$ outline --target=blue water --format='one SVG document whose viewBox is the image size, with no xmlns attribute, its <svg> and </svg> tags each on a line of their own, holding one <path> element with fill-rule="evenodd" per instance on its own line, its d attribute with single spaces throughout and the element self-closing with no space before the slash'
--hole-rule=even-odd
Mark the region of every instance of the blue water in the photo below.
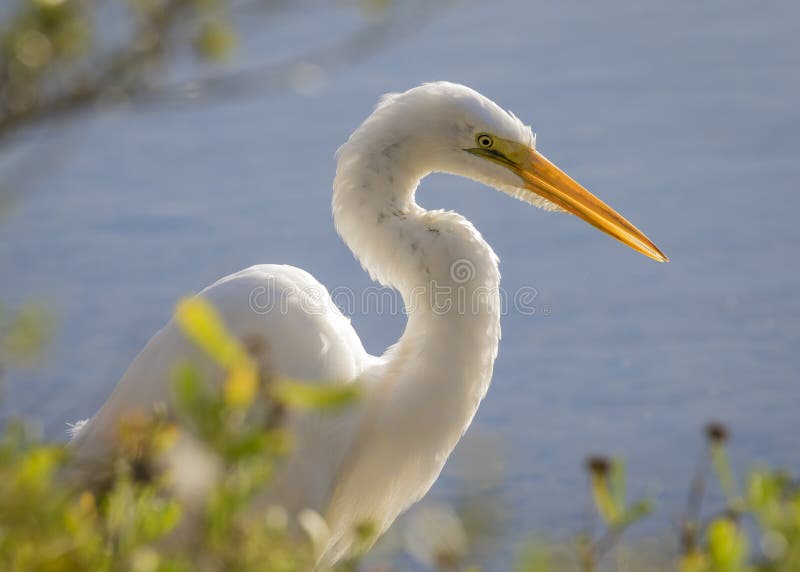
<svg viewBox="0 0 800 572">
<path fill-rule="evenodd" d="M 426 208 L 453 208 L 470 218 L 500 254 L 504 289 L 536 288 L 535 315 L 507 314 L 492 388 L 476 419 L 475 432 L 497 434 L 507 464 L 501 487 L 512 526 L 554 533 L 576 529 L 587 507 L 581 463 L 587 452 L 602 451 L 626 456 L 634 490 L 657 495 L 665 521 L 680 508 L 689 474 L 701 450 L 700 428 L 710 418 L 722 419 L 733 428 L 732 455 L 741 468 L 762 460 L 800 470 L 800 449 L 796 445 L 800 406 L 800 273 L 796 257 L 800 233 L 800 4 L 792 1 L 556 2 L 505 1 L 456 3 L 411 36 L 351 68 L 326 78 L 317 92 L 307 96 L 292 92 L 215 105 L 110 112 L 82 120 L 43 148 L 61 157 L 19 197 L 0 228 L 0 295 L 5 301 L 41 300 L 57 311 L 60 325 L 45 363 L 32 373 L 11 372 L 3 411 L 37 417 L 50 434 L 58 434 L 66 421 L 92 415 L 145 341 L 166 319 L 175 300 L 231 272 L 257 262 L 288 262 L 309 270 L 325 284 L 362 289 L 371 284 L 333 230 L 329 208 L 335 149 L 367 114 L 379 95 L 438 78 L 463 82 L 488 95 L 534 126 L 542 152 L 645 230 L 673 261 L 665 266 L 650 261 L 570 217 L 541 212 L 470 182 L 440 175 L 427 179 L 417 197 Z M 293 53 L 359 24 L 347 11 L 332 11 L 323 18 L 304 12 L 262 32 L 250 24 L 246 60 L 257 61 L 259 53 Z M 378 354 L 401 333 L 403 317 L 356 313 L 352 319 L 370 351 Z M 450 499 L 459 484 L 450 465 L 432 495 Z"/>
</svg>

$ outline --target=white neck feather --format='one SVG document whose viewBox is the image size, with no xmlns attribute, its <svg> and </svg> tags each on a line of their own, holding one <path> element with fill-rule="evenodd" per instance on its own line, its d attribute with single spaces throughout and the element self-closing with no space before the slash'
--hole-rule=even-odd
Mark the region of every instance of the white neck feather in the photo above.
<svg viewBox="0 0 800 572">
<path fill-rule="evenodd" d="M 360 432 L 366 439 L 356 444 L 332 497 L 327 520 L 339 534 L 364 520 L 371 520 L 382 530 L 429 489 L 461 435 L 467 428 L 489 386 L 500 334 L 499 274 L 497 257 L 472 224 L 454 212 L 423 210 L 413 198 L 420 179 L 438 167 L 419 153 L 411 140 L 375 139 L 385 128 L 366 133 L 368 122 L 339 150 L 332 208 L 337 231 L 373 278 L 400 291 L 409 317 L 402 338 L 380 358 L 368 415 L 369 430 Z M 333 552 L 346 549 L 347 539 L 339 538 Z M 363 506 L 363 515 L 351 507 Z M 376 498 L 364 498 L 364 490 Z"/>
</svg>

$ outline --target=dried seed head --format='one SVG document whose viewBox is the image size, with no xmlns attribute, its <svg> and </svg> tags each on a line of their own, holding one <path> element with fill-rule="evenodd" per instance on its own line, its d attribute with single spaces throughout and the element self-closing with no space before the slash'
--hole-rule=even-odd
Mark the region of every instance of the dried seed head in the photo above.
<svg viewBox="0 0 800 572">
<path fill-rule="evenodd" d="M 711 422 L 706 427 L 706 435 L 710 442 L 714 444 L 720 444 L 727 441 L 729 437 L 729 432 L 726 426 L 720 422 Z"/>
<path fill-rule="evenodd" d="M 593 455 L 588 458 L 586 462 L 586 467 L 590 473 L 599 476 L 604 476 L 609 473 L 611 466 L 611 462 L 608 457 L 600 455 Z"/>
<path fill-rule="evenodd" d="M 730 507 L 724 510 L 724 514 L 725 518 L 726 518 L 735 524 L 739 523 L 741 519 L 741 512 L 734 507 Z"/>
</svg>

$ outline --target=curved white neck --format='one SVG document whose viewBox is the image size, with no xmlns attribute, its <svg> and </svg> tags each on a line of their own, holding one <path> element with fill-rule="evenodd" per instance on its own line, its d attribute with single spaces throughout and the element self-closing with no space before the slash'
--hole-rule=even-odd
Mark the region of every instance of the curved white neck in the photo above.
<svg viewBox="0 0 800 572">
<path fill-rule="evenodd" d="M 352 140 L 339 150 L 337 174 L 334 184 L 333 209 L 336 229 L 372 277 L 402 293 L 409 320 L 401 339 L 382 356 L 374 386 L 371 426 L 345 465 L 344 476 L 335 490 L 327 519 L 341 531 L 349 525 L 340 519 L 378 519 L 378 525 L 389 522 L 429 489 L 456 443 L 470 423 L 489 386 L 500 333 L 499 273 L 496 255 L 472 225 L 457 213 L 424 210 L 414 202 L 414 193 L 421 178 L 436 168 L 412 151 L 411 144 L 397 143 L 359 145 Z M 381 497 L 357 504 L 371 508 L 372 514 L 337 513 L 337 506 L 354 506 L 341 500 L 362 495 L 364 490 Z M 385 487 L 375 486 L 383 480 Z"/>
<path fill-rule="evenodd" d="M 338 232 L 373 279 L 398 290 L 402 295 L 408 317 L 407 327 L 397 346 L 387 353 L 388 358 L 408 346 L 414 346 L 415 351 L 431 355 L 430 366 L 446 363 L 449 371 L 457 370 L 461 364 L 494 360 L 499 336 L 499 274 L 497 257 L 472 224 L 457 213 L 442 211 L 427 211 L 415 203 L 414 196 L 419 180 L 434 169 L 423 158 L 408 151 L 403 143 L 370 146 L 366 151 L 348 142 L 339 152 L 339 162 L 334 183 L 333 206 L 334 221 Z"/>
</svg>

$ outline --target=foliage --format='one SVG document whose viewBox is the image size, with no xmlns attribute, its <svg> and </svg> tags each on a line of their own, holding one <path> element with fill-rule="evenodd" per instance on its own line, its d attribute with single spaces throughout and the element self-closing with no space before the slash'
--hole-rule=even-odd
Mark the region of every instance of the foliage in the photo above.
<svg viewBox="0 0 800 572">
<path fill-rule="evenodd" d="M 230 61 L 238 45 L 239 36 L 235 24 L 237 11 L 248 10 L 248 21 L 257 13 L 265 25 L 275 15 L 298 8 L 289 3 L 269 0 L 123 0 L 16 0 L 0 8 L 0 146 L 19 129 L 75 115 L 99 104 L 106 105 L 135 101 L 142 103 L 197 100 L 210 95 L 229 98 L 244 91 L 262 92 L 278 83 L 292 85 L 290 72 L 299 65 L 311 66 L 321 74 L 336 63 L 344 64 L 370 53 L 388 40 L 389 34 L 374 34 L 375 29 L 388 19 L 392 2 L 371 0 L 354 4 L 365 17 L 366 24 L 353 35 L 336 44 L 271 64 L 224 73 L 213 65 Z M 185 74 L 187 68 L 192 70 L 191 77 L 170 86 L 169 79 Z M 188 53 L 196 62 L 185 61 Z"/>
<path fill-rule="evenodd" d="M 616 546 L 622 532 L 651 512 L 651 502 L 646 498 L 627 505 L 625 498 L 625 480 L 624 467 L 620 461 L 595 456 L 587 461 L 587 468 L 594 507 L 604 526 L 602 533 L 595 537 L 585 533 L 575 539 L 577 564 L 569 565 L 562 562 L 556 567 L 548 567 L 547 548 L 527 552 L 527 564 L 520 567 L 519 571 L 530 572 L 570 569 L 592 572 L 603 569 L 603 556 L 613 548 L 622 553 L 616 564 L 634 561 L 633 569 L 642 571 L 715 572 L 788 572 L 800 569 L 800 485 L 784 472 L 761 467 L 748 474 L 743 494 L 738 491 L 726 451 L 727 429 L 719 423 L 710 423 L 706 429 L 708 452 L 691 485 L 687 509 L 681 520 L 680 549 L 665 558 L 650 556 L 646 552 L 636 557 L 636 548 Z M 723 510 L 709 517 L 702 517 L 703 498 L 710 474 L 709 465 L 725 494 L 727 505 Z M 759 540 L 760 550 L 752 550 L 751 539 Z"/>
<path fill-rule="evenodd" d="M 0 438 L 0 569 L 10 571 L 124 571 L 137 572 L 230 571 L 305 571 L 313 568 L 316 557 L 328 538 L 324 518 L 308 510 L 300 514 L 293 531 L 293 517 L 278 507 L 259 505 L 259 494 L 269 483 L 292 444 L 284 422 L 287 412 L 297 408 L 327 410 L 351 406 L 359 395 L 346 384 L 318 385 L 266 377 L 248 349 L 228 333 L 214 309 L 198 297 L 180 302 L 175 316 L 187 336 L 222 367 L 227 376 L 219 388 L 211 385 L 186 364 L 174 379 L 174 412 L 156 411 L 148 418 L 122 418 L 111 479 L 102 486 L 87 490 L 66 478 L 70 465 L 69 448 L 35 439 L 20 422 L 7 425 Z M 669 561 L 648 560 L 646 553 L 637 560 L 636 570 L 678 570 L 682 572 L 789 572 L 800 569 L 800 490 L 788 475 L 762 468 L 752 471 L 742 492 L 737 489 L 725 450 L 727 431 L 716 423 L 708 428 L 709 455 L 692 483 L 688 508 L 682 524 L 681 547 Z M 529 543 L 521 550 L 517 572 L 577 570 L 591 572 L 615 567 L 608 555 L 615 552 L 637 553 L 636 547 L 619 546 L 621 534 L 653 510 L 649 499 L 627 502 L 624 466 L 621 462 L 596 456 L 587 462 L 589 489 L 602 529 L 599 534 L 580 533 L 569 550 L 557 544 Z M 472 504 L 460 508 L 427 506 L 413 510 L 407 524 L 405 550 L 428 570 L 480 571 L 479 540 L 487 534 L 488 505 Z M 712 468 L 728 498 L 724 511 L 704 521 L 701 517 L 703 495 L 710 473 Z M 370 554 L 366 560 L 342 563 L 337 570 L 391 570 L 390 564 L 377 564 Z M 373 540 L 371 523 L 362 523 L 358 530 L 367 548 Z M 742 525 L 752 520 L 753 535 Z"/>
<path fill-rule="evenodd" d="M 127 418 L 120 421 L 119 450 L 112 481 L 100 490 L 82 490 L 63 477 L 69 466 L 69 451 L 63 447 L 36 441 L 17 423 L 5 428 L 0 454 L 0 569 L 12 571 L 42 570 L 151 571 L 216 570 L 308 570 L 312 564 L 315 547 L 309 539 L 289 536 L 287 514 L 275 507 L 260 512 L 251 508 L 289 447 L 289 439 L 277 421 L 281 403 L 265 409 L 259 402 L 261 380 L 247 353 L 227 332 L 211 307 L 196 299 L 179 304 L 177 315 L 187 334 L 212 356 L 223 361 L 228 377 L 220 390 L 208 386 L 190 367 L 184 367 L 175 380 L 176 416 L 157 412 L 149 419 Z M 296 382 L 290 388 L 300 388 L 306 400 L 313 401 L 313 387 Z M 321 393 L 321 406 L 327 406 L 334 389 L 326 388 Z M 290 396 L 293 389 L 282 390 Z"/>
<path fill-rule="evenodd" d="M 187 43 L 185 39 L 176 37 L 181 30 L 195 37 L 196 53 L 207 60 L 219 60 L 228 55 L 233 45 L 230 32 L 225 32 L 226 0 L 126 0 L 121 3 L 126 12 L 126 18 L 114 26 L 116 39 L 103 35 L 113 15 L 104 13 L 101 4 L 91 0 L 20 0 L 15 7 L 6 9 L 10 16 L 0 32 L 0 137 L 26 123 L 59 116 L 105 98 L 128 98 L 144 89 L 164 64 L 172 42 Z"/>
<path fill-rule="evenodd" d="M 13 312 L 0 304 L 0 374 L 4 364 L 27 365 L 33 364 L 40 354 L 41 349 L 50 336 L 52 325 L 52 316 L 39 306 L 32 304 L 25 305 Z"/>
</svg>

